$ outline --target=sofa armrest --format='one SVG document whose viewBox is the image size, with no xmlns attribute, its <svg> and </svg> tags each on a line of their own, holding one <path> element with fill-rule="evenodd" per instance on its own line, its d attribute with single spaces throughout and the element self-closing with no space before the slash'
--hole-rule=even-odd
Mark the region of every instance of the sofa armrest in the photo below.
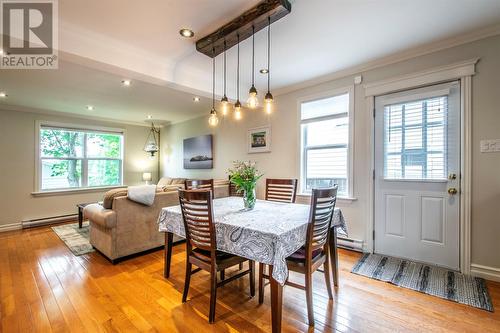
<svg viewBox="0 0 500 333">
<path fill-rule="evenodd" d="M 116 217 L 116 212 L 110 209 L 106 209 L 99 204 L 90 204 L 85 207 L 83 213 L 85 218 L 89 219 L 93 223 L 98 224 L 106 228 L 115 228 L 117 220 Z"/>
</svg>

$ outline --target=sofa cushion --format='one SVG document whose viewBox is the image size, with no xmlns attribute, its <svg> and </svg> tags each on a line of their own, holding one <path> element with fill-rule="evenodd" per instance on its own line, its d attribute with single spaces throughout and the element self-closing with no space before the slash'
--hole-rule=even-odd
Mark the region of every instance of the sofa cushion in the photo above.
<svg viewBox="0 0 500 333">
<path fill-rule="evenodd" d="M 157 186 L 162 186 L 171 185 L 172 183 L 172 178 L 167 177 L 163 177 L 158 181 Z"/>
<path fill-rule="evenodd" d="M 118 188 L 116 189 L 112 189 L 105 193 L 103 200 L 102 206 L 106 209 L 112 209 L 112 206 L 114 198 L 123 196 L 127 196 L 128 192 L 126 188 Z"/>
<path fill-rule="evenodd" d="M 184 184 L 186 179 L 184 178 L 173 178 L 171 184 L 174 185 Z"/>
<path fill-rule="evenodd" d="M 170 185 L 167 185 L 163 187 L 163 192 L 177 191 L 179 189 L 184 189 L 184 184 L 174 184 Z"/>
</svg>

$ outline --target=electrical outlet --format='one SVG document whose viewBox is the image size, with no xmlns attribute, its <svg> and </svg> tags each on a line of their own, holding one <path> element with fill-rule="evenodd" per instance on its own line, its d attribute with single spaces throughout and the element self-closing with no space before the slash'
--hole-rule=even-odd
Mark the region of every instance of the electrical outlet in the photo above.
<svg viewBox="0 0 500 333">
<path fill-rule="evenodd" d="M 483 153 L 496 152 L 500 152 L 500 139 L 495 139 L 491 140 L 481 140 L 480 143 L 480 151 Z"/>
</svg>

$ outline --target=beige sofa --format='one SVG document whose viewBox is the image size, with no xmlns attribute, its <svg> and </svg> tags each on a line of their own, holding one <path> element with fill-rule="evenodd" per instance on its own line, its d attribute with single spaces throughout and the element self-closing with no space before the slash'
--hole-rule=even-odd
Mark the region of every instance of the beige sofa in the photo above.
<svg viewBox="0 0 500 333">
<path fill-rule="evenodd" d="M 152 206 L 146 206 L 132 201 L 127 198 L 125 189 L 109 191 L 105 196 L 103 205 L 93 204 L 86 206 L 84 210 L 84 217 L 90 221 L 90 244 L 115 264 L 118 259 L 160 247 L 164 245 L 164 234 L 159 232 L 157 221 L 162 208 L 179 204 L 177 188 L 185 186 L 181 184 L 167 184 L 159 186 Z M 227 182 L 218 182 L 215 188 L 215 198 L 222 197 L 229 195 Z"/>
</svg>

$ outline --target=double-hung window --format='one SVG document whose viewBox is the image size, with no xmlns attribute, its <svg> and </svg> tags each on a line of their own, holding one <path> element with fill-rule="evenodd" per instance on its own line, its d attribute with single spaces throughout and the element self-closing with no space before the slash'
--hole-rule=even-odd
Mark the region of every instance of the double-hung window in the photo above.
<svg viewBox="0 0 500 333">
<path fill-rule="evenodd" d="M 123 161 L 123 131 L 88 129 L 49 125 L 41 124 L 39 128 L 38 167 L 38 191 L 45 191 L 112 186 L 122 185 Z"/>
<path fill-rule="evenodd" d="M 352 97 L 351 89 L 346 89 L 340 94 L 325 98 L 305 101 L 300 104 L 301 148 L 301 192 L 306 195 L 314 188 L 321 188 L 338 185 L 338 197 L 352 197 L 351 186 L 351 141 Z"/>
</svg>

